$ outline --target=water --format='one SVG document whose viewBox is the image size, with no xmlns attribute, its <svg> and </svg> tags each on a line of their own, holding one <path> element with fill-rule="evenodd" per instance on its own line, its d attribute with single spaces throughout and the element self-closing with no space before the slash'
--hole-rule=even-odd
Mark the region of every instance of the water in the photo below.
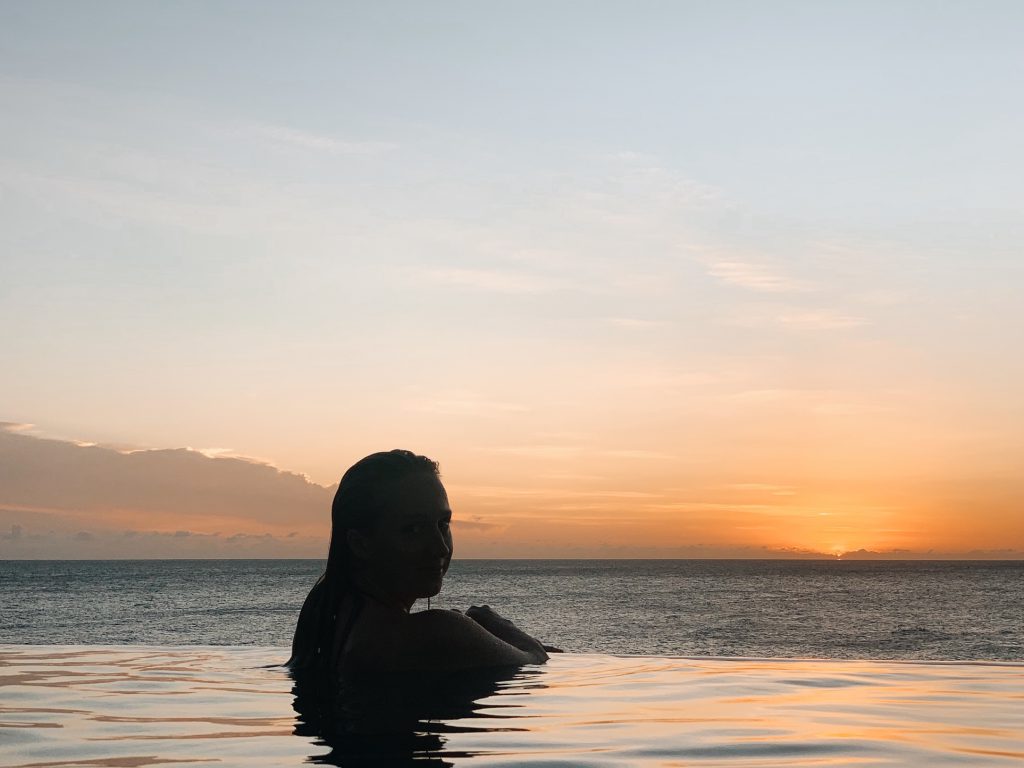
<svg viewBox="0 0 1024 768">
<path fill-rule="evenodd" d="M 590 768 L 677 766 L 977 766 L 1020 765 L 1024 752 L 1024 664 L 623 657 L 587 654 L 555 656 L 546 666 L 472 676 L 439 677 L 344 690 L 336 699 L 298 690 L 280 667 L 267 666 L 283 656 L 285 648 L 239 647 L 83 647 L 0 645 L 0 764 L 14 768 L 65 766 L 111 766 L 139 768 L 207 763 L 231 766 L 376 765 L 580 766 Z"/>
<path fill-rule="evenodd" d="M 618 766 L 1005 765 L 1024 762 L 1024 663 L 1024 628 L 1019 608 L 1024 601 L 1024 562 L 661 561 L 455 561 L 437 608 L 488 603 L 546 641 L 568 650 L 542 667 L 417 678 L 325 689 L 294 684 L 281 667 L 300 603 L 322 567 L 319 561 L 113 561 L 109 562 L 0 562 L 0 644 L 0 696 L 0 765 L 33 768 L 56 766 L 257 765 L 340 765 Z"/>
<path fill-rule="evenodd" d="M 637 561 L 464 560 L 454 562 L 436 608 L 488 604 L 546 642 L 579 653 L 853 659 L 1024 660 L 1024 562 L 960 561 L 953 562 L 657 560 Z M 0 643 L 53 644 L 240 645 L 288 645 L 301 602 L 324 563 L 310 560 L 213 561 L 0 561 Z"/>
</svg>

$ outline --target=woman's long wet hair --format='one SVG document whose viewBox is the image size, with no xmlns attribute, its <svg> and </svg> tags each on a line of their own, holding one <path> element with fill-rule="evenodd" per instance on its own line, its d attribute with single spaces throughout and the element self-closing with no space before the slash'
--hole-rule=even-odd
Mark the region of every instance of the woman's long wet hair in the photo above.
<svg viewBox="0 0 1024 768">
<path fill-rule="evenodd" d="M 353 576 L 354 562 L 348 543 L 349 530 L 366 531 L 372 529 L 380 512 L 388 504 L 389 492 L 398 482 L 411 475 L 425 473 L 439 476 L 438 464 L 429 458 L 403 449 L 371 454 L 354 464 L 342 478 L 332 504 L 332 532 L 326 568 L 308 595 L 301 609 L 292 644 L 292 654 L 287 664 L 293 672 L 331 669 L 335 664 L 362 605 L 362 596 L 356 587 Z"/>
</svg>

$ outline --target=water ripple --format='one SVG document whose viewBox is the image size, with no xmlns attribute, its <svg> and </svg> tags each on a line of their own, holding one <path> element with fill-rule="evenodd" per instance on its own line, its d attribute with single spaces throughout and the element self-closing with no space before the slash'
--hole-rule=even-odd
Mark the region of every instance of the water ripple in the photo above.
<svg viewBox="0 0 1024 768">
<path fill-rule="evenodd" d="M 282 648 L 0 646 L 0 764 L 20 768 L 59 766 L 111 766 L 125 768 L 214 762 L 224 765 L 424 765 L 609 766 L 1011 765 L 1024 759 L 1024 664 L 639 657 L 569 654 L 554 657 L 547 666 L 474 675 L 428 675 L 401 681 L 352 681 L 331 690 L 289 678 L 274 662 L 285 656 Z"/>
</svg>

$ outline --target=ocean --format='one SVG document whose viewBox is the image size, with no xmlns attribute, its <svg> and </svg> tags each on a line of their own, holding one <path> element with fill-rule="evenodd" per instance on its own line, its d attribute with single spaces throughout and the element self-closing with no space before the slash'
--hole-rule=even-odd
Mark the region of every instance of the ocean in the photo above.
<svg viewBox="0 0 1024 768">
<path fill-rule="evenodd" d="M 324 565 L 318 560 L 176 561 L 0 562 L 0 764 L 23 768 L 70 766 L 156 768 L 210 762 L 228 766 L 542 766 L 552 768 L 786 767 L 848 764 L 877 765 L 1010 766 L 1024 762 L 1024 625 L 1024 562 L 462 560 L 454 562 L 436 608 L 487 603 L 545 641 L 565 649 L 546 664 L 510 669 L 379 677 L 360 685 L 323 686 L 291 678 L 282 666 L 301 601 Z"/>
<path fill-rule="evenodd" d="M 433 607 L 465 608 L 472 604 L 487 604 L 545 642 L 575 653 L 638 655 L 829 659 L 962 660 L 1024 661 L 1024 561 L 674 560 L 456 560 Z M 160 561 L 0 561 L 0 644 L 288 646 L 301 603 L 324 565 L 320 560 L 168 560 Z"/>
<path fill-rule="evenodd" d="M 336 702 L 301 688 L 274 662 L 284 649 L 253 646 L 64 646 L 0 645 L 0 765 L 16 768 L 189 768 L 199 764 L 276 768 L 325 765 L 353 768 L 376 766 L 503 768 L 793 768 L 797 766 L 1019 766 L 1024 758 L 1024 665 L 1003 663 L 681 658 L 558 653 L 544 666 L 346 689 Z"/>
</svg>

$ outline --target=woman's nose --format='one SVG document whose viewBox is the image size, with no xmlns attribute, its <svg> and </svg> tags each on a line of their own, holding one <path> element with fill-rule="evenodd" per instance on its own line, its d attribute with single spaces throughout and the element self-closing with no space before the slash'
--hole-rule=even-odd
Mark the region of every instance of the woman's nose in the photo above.
<svg viewBox="0 0 1024 768">
<path fill-rule="evenodd" d="M 451 548 L 448 536 L 441 530 L 435 528 L 435 532 L 431 539 L 431 544 L 432 552 L 438 556 L 445 557 L 451 553 Z"/>
</svg>

